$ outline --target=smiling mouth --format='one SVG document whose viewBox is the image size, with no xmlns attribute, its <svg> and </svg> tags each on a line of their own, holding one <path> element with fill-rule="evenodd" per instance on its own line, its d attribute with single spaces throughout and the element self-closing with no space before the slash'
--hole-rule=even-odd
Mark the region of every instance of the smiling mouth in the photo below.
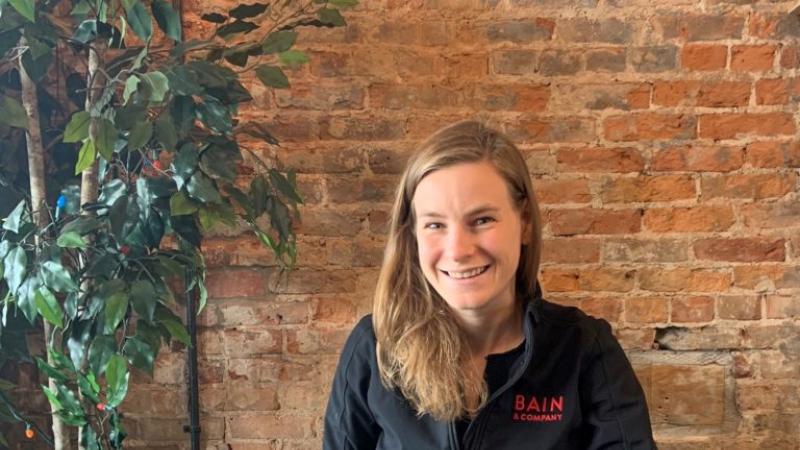
<svg viewBox="0 0 800 450">
<path fill-rule="evenodd" d="M 467 279 L 476 277 L 487 271 L 490 265 L 480 267 L 476 268 L 465 271 L 441 271 L 453 279 Z"/>
</svg>

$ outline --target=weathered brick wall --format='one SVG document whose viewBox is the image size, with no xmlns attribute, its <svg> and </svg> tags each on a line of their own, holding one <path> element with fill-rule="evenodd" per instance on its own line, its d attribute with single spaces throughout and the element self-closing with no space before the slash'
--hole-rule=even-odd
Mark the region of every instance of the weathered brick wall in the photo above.
<svg viewBox="0 0 800 450">
<path fill-rule="evenodd" d="M 311 64 L 292 73 L 293 89 L 272 93 L 254 85 L 256 100 L 245 118 L 270 124 L 285 144 L 277 151 L 255 141 L 246 146 L 295 168 L 306 201 L 299 230 L 299 268 L 282 282 L 269 254 L 251 237 L 234 233 L 212 237 L 206 242 L 211 298 L 200 332 L 203 432 L 210 449 L 318 449 L 322 414 L 340 346 L 356 319 L 369 311 L 392 191 L 405 157 L 417 141 L 445 123 L 479 115 L 512 135 L 527 157 L 546 223 L 542 281 L 549 299 L 576 306 L 612 322 L 646 390 L 657 438 L 663 449 L 796 449 L 800 443 L 800 226 L 796 95 L 800 94 L 800 24 L 789 1 L 704 0 L 363 0 L 363 5 L 347 13 L 348 29 L 303 31 L 299 45 L 313 55 Z M 128 400 L 134 444 L 155 448 L 184 448 L 183 354 L 177 351 L 159 360 L 154 378 L 138 377 Z M 186 2 L 189 29 L 197 28 L 196 13 L 214 8 L 214 3 Z"/>
</svg>

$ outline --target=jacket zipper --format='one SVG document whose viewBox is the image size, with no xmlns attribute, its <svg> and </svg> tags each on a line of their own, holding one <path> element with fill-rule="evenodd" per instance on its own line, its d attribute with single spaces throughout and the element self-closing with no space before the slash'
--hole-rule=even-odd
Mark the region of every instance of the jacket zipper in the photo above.
<svg viewBox="0 0 800 450">
<path fill-rule="evenodd" d="M 533 357 L 533 331 L 528 328 L 530 326 L 526 316 L 526 321 L 523 326 L 525 331 L 526 339 L 530 339 L 529 343 L 530 347 L 526 344 L 526 349 L 523 355 L 523 363 L 512 377 L 499 389 L 489 398 L 485 407 L 477 415 L 467 428 L 464 434 L 465 437 L 469 435 L 474 426 L 476 435 L 471 441 L 476 445 L 465 445 L 465 450 L 481 450 L 478 444 L 481 440 L 485 428 L 479 421 L 486 422 L 487 411 L 490 411 L 495 401 L 499 397 L 521 378 Z M 461 450 L 461 444 L 458 439 L 455 429 L 455 423 L 450 423 L 451 434 L 454 438 L 455 446 L 456 450 Z"/>
</svg>

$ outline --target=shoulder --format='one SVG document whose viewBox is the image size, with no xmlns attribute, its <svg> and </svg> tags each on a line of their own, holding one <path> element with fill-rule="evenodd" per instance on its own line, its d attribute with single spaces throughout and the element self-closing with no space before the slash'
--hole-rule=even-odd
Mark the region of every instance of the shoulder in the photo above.
<svg viewBox="0 0 800 450">
<path fill-rule="evenodd" d="M 552 327 L 565 328 L 574 328 L 582 331 L 591 337 L 597 337 L 598 334 L 611 334 L 611 328 L 609 324 L 606 320 L 594 317 L 575 307 L 561 305 L 542 299 L 538 305 L 539 317 L 541 321 Z"/>
<path fill-rule="evenodd" d="M 363 317 L 358 321 L 350 333 L 343 348 L 340 359 L 340 367 L 347 372 L 351 367 L 362 367 L 370 365 L 375 358 L 375 352 L 376 340 L 372 322 L 372 314 Z"/>
</svg>

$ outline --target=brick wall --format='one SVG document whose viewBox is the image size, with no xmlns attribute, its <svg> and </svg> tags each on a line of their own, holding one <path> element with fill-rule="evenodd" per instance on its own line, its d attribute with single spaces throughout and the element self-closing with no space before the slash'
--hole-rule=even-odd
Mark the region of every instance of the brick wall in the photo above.
<svg viewBox="0 0 800 450">
<path fill-rule="evenodd" d="M 381 255 L 391 194 L 405 157 L 417 141 L 445 123 L 478 115 L 512 135 L 526 155 L 546 222 L 542 279 L 548 298 L 608 319 L 628 352 L 647 394 L 657 439 L 663 449 L 796 449 L 800 443 L 800 217 L 796 97 L 800 92 L 800 20 L 790 12 L 794 2 L 731 0 L 367 0 L 346 15 L 351 26 L 335 30 L 303 30 L 299 46 L 312 53 L 311 64 L 292 73 L 292 90 L 268 92 L 254 84 L 255 102 L 244 118 L 269 123 L 284 143 L 277 153 L 285 166 L 295 167 L 306 202 L 299 231 L 299 268 L 282 280 L 268 253 L 253 238 L 233 232 L 206 240 L 211 298 L 200 332 L 203 432 L 210 449 L 319 449 L 322 415 L 339 348 L 357 318 L 367 313 Z M 153 378 L 138 376 L 129 396 L 131 444 L 154 448 L 184 448 L 183 354 L 178 351 L 161 357 Z M 189 31 L 196 28 L 201 1 L 186 2 Z M 258 142 L 244 142 L 252 150 L 271 156 L 276 151 Z"/>
</svg>

